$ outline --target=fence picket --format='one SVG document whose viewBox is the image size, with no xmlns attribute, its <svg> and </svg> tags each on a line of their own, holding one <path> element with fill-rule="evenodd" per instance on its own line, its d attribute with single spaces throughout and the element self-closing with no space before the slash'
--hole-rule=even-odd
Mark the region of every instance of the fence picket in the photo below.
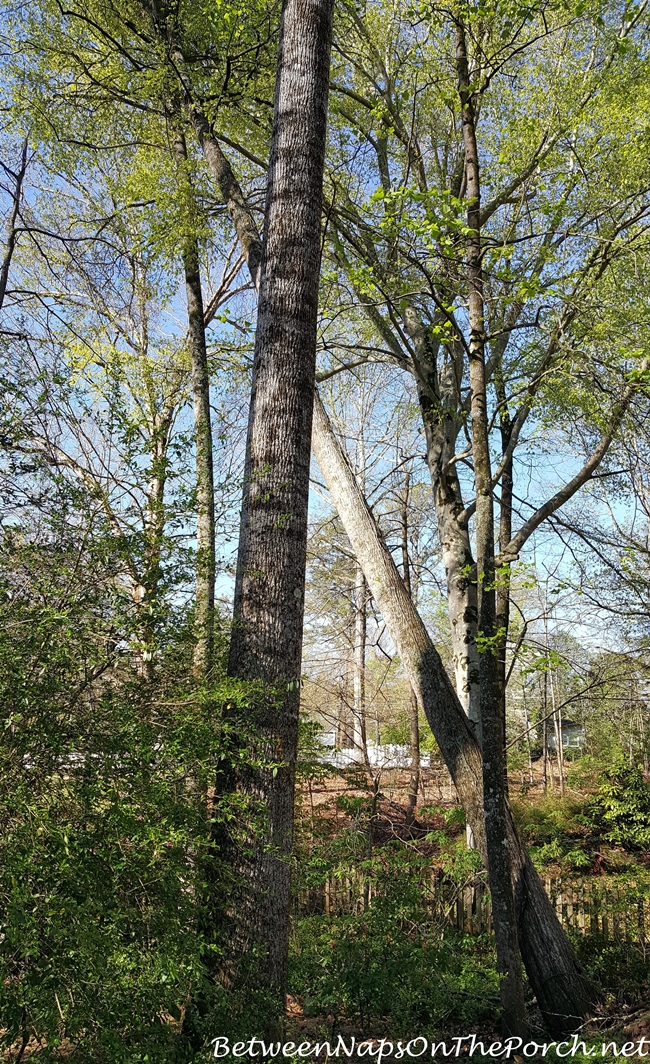
<svg viewBox="0 0 650 1064">
<path fill-rule="evenodd" d="M 546 875 L 544 879 L 544 888 L 558 917 L 566 928 L 572 928 L 584 935 L 597 935 L 605 939 L 634 943 L 645 951 L 647 947 L 646 929 L 650 915 L 650 897 L 646 896 L 643 886 L 636 883 L 627 884 L 622 888 L 606 887 L 597 879 L 564 880 Z M 423 885 L 428 893 L 427 906 L 432 918 L 445 922 L 468 934 L 477 935 L 492 930 L 491 911 L 488 888 L 484 876 L 478 876 L 458 886 L 446 877 L 442 869 L 432 869 L 427 875 Z M 382 892 L 378 880 L 355 868 L 340 868 L 337 875 L 330 873 L 319 888 L 312 887 L 297 891 L 295 913 L 318 912 L 331 916 L 365 911 Z"/>
</svg>

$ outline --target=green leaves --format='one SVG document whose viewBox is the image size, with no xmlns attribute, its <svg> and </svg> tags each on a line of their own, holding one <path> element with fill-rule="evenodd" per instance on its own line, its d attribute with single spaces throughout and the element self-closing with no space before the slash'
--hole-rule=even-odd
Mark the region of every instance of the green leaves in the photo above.
<svg viewBox="0 0 650 1064">
<path fill-rule="evenodd" d="M 428 860 L 403 848 L 383 848 L 380 857 L 363 865 L 373 882 L 372 905 L 358 914 L 304 917 L 298 920 L 292 941 L 290 991 L 305 997 L 305 1010 L 312 1015 L 332 1015 L 336 1021 L 353 1021 L 368 1025 L 382 1016 L 394 1035 L 411 1034 L 416 1027 L 421 1033 L 448 1025 L 480 1023 L 495 1011 L 496 978 L 491 953 L 484 940 L 464 938 L 451 932 L 433 912 L 429 891 L 430 866 Z"/>
<path fill-rule="evenodd" d="M 650 785 L 645 781 L 639 768 L 627 762 L 620 756 L 613 767 L 605 772 L 598 788 L 598 792 L 591 804 L 591 814 L 604 830 L 603 837 L 606 841 L 628 848 L 646 850 L 650 848 Z"/>
</svg>

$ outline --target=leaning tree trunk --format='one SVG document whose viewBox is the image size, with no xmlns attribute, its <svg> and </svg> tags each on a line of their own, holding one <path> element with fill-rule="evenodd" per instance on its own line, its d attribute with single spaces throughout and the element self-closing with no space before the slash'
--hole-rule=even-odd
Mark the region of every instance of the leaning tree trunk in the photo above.
<svg viewBox="0 0 650 1064">
<path fill-rule="evenodd" d="M 347 535 L 402 662 L 411 685 L 417 694 L 453 779 L 483 860 L 487 861 L 484 819 L 481 751 L 438 654 L 415 607 L 358 486 L 354 473 L 336 438 L 319 396 L 315 396 L 312 444 L 314 452 Z M 542 884 L 520 840 L 509 810 L 506 825 L 508 845 L 512 860 L 512 875 L 521 952 L 536 999 L 550 1030 L 559 1034 L 575 1028 L 590 1009 L 589 989 Z"/>
<path fill-rule="evenodd" d="M 6 293 L 12 259 L 18 239 L 20 215 L 20 209 L 23 192 L 23 187 L 28 165 L 28 142 L 26 138 L 23 143 L 20 168 L 14 173 L 5 167 L 5 174 L 13 180 L 13 188 L 10 192 L 12 204 L 8 225 L 8 230 L 3 259 L 0 268 L 0 310 L 3 305 Z"/>
<path fill-rule="evenodd" d="M 265 808 L 265 826 L 240 843 L 241 823 L 228 841 L 233 862 L 239 872 L 226 925 L 225 953 L 235 981 L 248 964 L 248 977 L 281 1004 L 286 986 L 289 908 L 289 858 L 292 840 L 295 765 L 297 750 L 310 459 L 320 262 L 320 230 L 333 0 L 287 0 L 282 15 L 273 129 L 265 214 L 265 225 L 235 593 L 234 616 L 228 667 L 231 677 L 262 681 L 267 689 L 256 718 L 256 735 L 252 736 L 253 756 L 248 767 L 234 772 L 236 788 L 254 809 Z"/>
<path fill-rule="evenodd" d="M 423 708 L 454 780 L 470 826 L 476 830 L 479 848 L 484 856 L 481 765 L 481 752 L 437 653 L 413 605 L 356 482 L 355 476 L 338 442 L 316 392 L 312 443 L 321 469 L 348 536 L 409 677 L 421 699 Z M 509 840 L 514 857 L 513 872 L 516 878 L 515 896 L 521 953 L 534 992 L 549 1029 L 558 1034 L 574 1029 L 591 1007 L 590 991 L 540 880 L 519 839 L 513 823 L 509 817 Z M 213 138 L 209 143 L 213 151 L 205 156 L 220 188 L 222 171 L 227 171 L 228 209 L 254 283 L 257 284 L 261 247 L 252 215 L 239 185 Z"/>
<path fill-rule="evenodd" d="M 216 569 L 214 479 L 213 462 L 213 445 L 210 400 L 210 388 L 198 241 L 194 234 L 188 232 L 181 239 L 181 252 L 184 270 L 188 315 L 188 339 L 190 356 L 195 439 L 195 472 L 197 511 L 197 546 L 196 573 L 194 674 L 198 680 L 208 676 L 213 663 L 214 643 L 214 593 Z M 187 149 L 184 135 L 180 133 L 175 137 L 174 150 L 186 191 L 193 195 L 187 171 Z"/>
<path fill-rule="evenodd" d="M 439 371 L 437 363 L 437 349 L 415 309 L 409 305 L 404 314 L 405 329 L 413 341 L 414 354 L 413 361 L 425 436 L 427 463 L 431 480 L 442 557 L 446 577 L 456 693 L 480 740 L 480 704 L 479 659 L 476 643 L 478 619 L 476 585 L 470 574 L 474 567 L 468 524 L 460 518 L 465 508 L 454 458 L 458 436 L 464 421 L 464 414 L 459 408 L 458 380 L 461 372 L 456 357 L 445 360 Z"/>
</svg>

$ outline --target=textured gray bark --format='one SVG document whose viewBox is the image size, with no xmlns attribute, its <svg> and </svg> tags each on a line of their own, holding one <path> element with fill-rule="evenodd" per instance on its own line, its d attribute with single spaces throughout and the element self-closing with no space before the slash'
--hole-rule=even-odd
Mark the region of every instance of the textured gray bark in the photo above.
<svg viewBox="0 0 650 1064">
<path fill-rule="evenodd" d="M 320 230 L 333 0 L 287 0 L 282 17 L 259 292 L 259 300 L 235 593 L 234 620 L 228 667 L 231 677 L 262 681 L 275 691 L 263 700 L 257 719 L 257 753 L 275 767 L 239 771 L 236 782 L 240 792 L 265 805 L 267 825 L 261 837 L 251 837 L 248 850 L 231 839 L 240 876 L 229 933 L 228 953 L 232 964 L 255 957 L 255 972 L 250 975 L 281 999 L 286 983 L 289 905 L 289 859 L 292 837 L 295 764 L 298 730 L 311 431 L 315 370 L 320 254 Z M 251 272 L 250 246 L 244 245 Z"/>
<path fill-rule="evenodd" d="M 455 685 L 458 696 L 480 739 L 480 706 L 479 661 L 476 643 L 478 620 L 476 585 L 470 574 L 475 566 L 467 521 L 462 520 L 464 505 L 455 463 L 450 463 L 456 453 L 457 440 L 464 420 L 457 381 L 462 375 L 462 351 L 452 344 L 452 357 L 447 353 L 439 372 L 437 362 L 437 350 L 413 307 L 407 307 L 404 317 L 405 328 L 413 342 L 413 362 L 426 443 L 427 464 L 431 480 L 440 543 L 447 584 L 447 594 L 452 640 Z"/>
<path fill-rule="evenodd" d="M 419 709 L 417 695 L 412 686 L 410 686 L 409 697 L 409 722 L 411 761 L 411 770 L 407 802 L 406 819 L 407 825 L 411 825 L 414 821 L 421 774 L 419 720 Z M 409 523 L 410 472 L 407 467 L 405 472 L 404 483 L 400 501 L 401 548 L 402 558 L 402 576 L 407 593 L 410 599 L 414 601 L 411 577 L 411 567 L 409 553 Z"/>
<path fill-rule="evenodd" d="M 320 398 L 315 395 L 312 443 L 314 452 L 347 535 L 402 662 L 408 678 L 421 703 L 453 779 L 483 860 L 487 861 L 483 806 L 482 760 L 479 745 L 438 654 L 415 607 L 363 497 L 348 460 L 336 438 Z M 588 988 L 550 902 L 518 836 L 512 817 L 507 811 L 506 835 L 512 862 L 512 878 L 521 951 L 529 979 L 549 1029 L 558 1034 L 575 1028 L 588 1012 L 590 1003 Z"/>
<path fill-rule="evenodd" d="M 472 728 L 406 590 L 364 500 L 319 399 L 315 397 L 313 446 L 322 472 L 367 581 L 423 707 L 454 781 L 470 825 L 476 830 L 478 847 L 484 857 L 483 805 L 480 750 Z M 590 992 L 540 880 L 524 850 L 510 817 L 507 836 L 514 857 L 513 868 L 520 946 L 529 979 L 549 1029 L 558 1034 L 574 1029 L 590 1009 Z M 259 237 L 251 242 L 249 234 L 257 232 L 249 209 L 242 223 L 239 210 L 231 215 L 254 282 L 260 248 Z M 448 481 L 452 478 L 453 466 L 447 472 L 441 458 L 437 458 Z M 449 511 L 457 512 L 458 500 L 451 501 Z M 453 366 L 444 369 L 448 380 L 453 372 Z M 457 431 L 448 458 L 454 454 Z M 238 202 L 245 202 L 238 185 Z"/>
<path fill-rule="evenodd" d="M 367 586 L 361 568 L 357 565 L 353 600 L 355 621 L 354 630 L 353 703 L 353 737 L 356 759 L 363 762 L 369 768 L 367 744 L 366 711 L 366 684 L 367 606 Z"/>
<path fill-rule="evenodd" d="M 184 233 L 181 238 L 181 254 L 184 271 L 188 316 L 188 344 L 190 353 L 195 444 L 195 476 L 197 507 L 197 549 L 196 572 L 194 673 L 200 679 L 208 675 L 213 663 L 214 639 L 214 591 L 216 567 L 213 448 L 210 400 L 210 390 L 198 240 L 193 233 Z M 180 178 L 191 197 L 193 193 L 186 169 L 187 150 L 184 136 L 180 133 L 175 137 L 174 150 L 180 173 Z"/>
<path fill-rule="evenodd" d="M 476 496 L 476 553 L 480 633 L 486 644 L 479 662 L 484 813 L 487 860 L 504 1026 L 508 1033 L 525 1036 L 527 1030 L 522 975 L 522 963 L 518 940 L 513 883 L 512 856 L 507 845 L 506 758 L 501 714 L 496 639 L 496 604 L 494 546 L 494 515 L 486 385 L 485 334 L 480 209 L 481 203 L 479 158 L 464 27 L 459 19 L 455 26 L 456 56 L 465 160 L 467 211 L 466 263 L 469 301 L 469 368 L 471 396 L 472 448 Z"/>
</svg>

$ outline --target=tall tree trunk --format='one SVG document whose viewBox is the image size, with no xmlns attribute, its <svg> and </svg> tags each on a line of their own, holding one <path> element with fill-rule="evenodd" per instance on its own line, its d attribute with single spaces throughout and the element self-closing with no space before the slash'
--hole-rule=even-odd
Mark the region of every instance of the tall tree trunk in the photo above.
<svg viewBox="0 0 650 1064">
<path fill-rule="evenodd" d="M 485 859 L 480 748 L 437 653 L 410 598 L 356 482 L 353 471 L 336 438 L 317 392 L 315 396 L 313 447 L 322 472 L 348 536 L 409 677 L 416 691 L 456 786 L 469 823 L 476 833 L 478 847 Z M 577 965 L 570 946 L 538 876 L 509 817 L 509 843 L 512 854 L 520 945 L 528 976 L 547 1026 L 556 1035 L 575 1029 L 590 1009 L 591 992 Z M 229 166 L 227 179 L 235 185 L 236 206 L 229 210 L 254 282 L 258 276 L 257 265 L 260 245 L 251 211 L 240 207 L 246 202 Z M 219 169 L 208 161 L 218 183 Z M 460 512 L 462 505 L 449 501 Z"/>
<path fill-rule="evenodd" d="M 210 400 L 210 390 L 198 240 L 191 231 L 181 237 L 181 252 L 184 270 L 188 315 L 188 340 L 190 353 L 195 442 L 195 473 L 197 508 L 197 537 L 194 672 L 197 679 L 206 678 L 213 664 L 214 644 L 214 591 L 216 568 L 213 447 Z M 178 132 L 174 142 L 174 151 L 186 192 L 192 196 L 193 192 L 187 170 L 187 150 L 184 135 Z"/>
<path fill-rule="evenodd" d="M 499 407 L 499 421 L 502 456 L 506 456 L 500 483 L 501 487 L 499 505 L 499 551 L 504 552 L 512 537 L 513 471 L 513 459 L 509 452 L 512 430 L 512 426 L 500 356 L 496 361 L 494 376 L 495 390 Z M 507 696 L 506 686 L 507 668 L 507 645 L 510 615 L 510 598 L 511 568 L 510 563 L 505 563 L 500 569 L 496 583 L 496 639 L 497 673 L 500 707 L 500 724 L 504 749 L 506 741 L 506 718 Z M 504 776 L 504 785 L 507 793 L 507 771 Z"/>
<path fill-rule="evenodd" d="M 8 223 L 5 251 L 0 268 L 0 310 L 3 305 L 6 293 L 12 259 L 16 246 L 18 235 L 18 225 L 24 180 L 26 175 L 28 163 L 28 142 L 25 138 L 22 148 L 20 168 L 15 173 L 5 167 L 5 172 L 13 179 L 14 185 L 10 192 L 12 206 Z"/>
<path fill-rule="evenodd" d="M 439 372 L 437 364 L 437 346 L 432 340 L 413 307 L 407 307 L 404 316 L 405 328 L 413 342 L 414 354 L 413 361 L 426 442 L 427 464 L 431 480 L 440 543 L 447 584 L 447 596 L 451 630 L 455 684 L 458 697 L 480 740 L 480 704 L 479 661 L 476 643 L 478 620 L 476 584 L 470 575 L 474 565 L 467 521 L 462 519 L 464 505 L 455 462 L 451 462 L 456 452 L 456 443 L 465 415 L 459 408 L 458 380 L 462 372 L 462 352 L 457 352 L 455 345 L 451 345 L 452 357 L 446 357 Z"/>
<path fill-rule="evenodd" d="M 318 395 L 315 396 L 312 444 L 315 455 L 356 556 L 363 569 L 371 593 L 383 617 L 410 682 L 416 692 L 453 779 L 483 860 L 487 861 L 484 826 L 481 751 L 438 654 L 415 607 L 358 486 L 352 468 L 335 435 Z M 512 873 L 521 951 L 531 984 L 548 1028 L 557 1034 L 576 1028 L 590 1008 L 589 989 L 577 965 L 569 943 L 518 835 L 510 813 L 506 821 L 508 848 L 512 858 Z"/>
<path fill-rule="evenodd" d="M 355 760 L 363 762 L 369 773 L 370 767 L 367 744 L 366 715 L 366 655 L 367 633 L 367 586 L 361 567 L 357 564 L 355 572 L 355 581 L 352 599 L 354 614 L 353 680 L 353 743 Z M 365 483 L 366 461 L 364 427 L 364 386 L 363 381 L 356 396 L 355 406 L 358 417 L 355 462 L 361 490 L 365 493 Z"/>
<path fill-rule="evenodd" d="M 552 670 L 549 670 L 549 676 L 551 692 L 554 730 L 556 746 L 556 755 L 558 766 L 559 789 L 560 795 L 564 796 L 564 774 L 563 741 L 561 713 L 556 707 L 555 686 Z"/>
<path fill-rule="evenodd" d="M 353 600 L 355 620 L 354 633 L 353 696 L 353 741 L 356 759 L 364 763 L 369 768 L 366 727 L 366 655 L 367 633 L 367 585 L 361 568 L 357 565 Z"/>
<path fill-rule="evenodd" d="M 412 825 L 415 818 L 415 810 L 419 788 L 421 771 L 419 724 L 419 707 L 416 693 L 411 685 L 409 685 L 409 723 L 411 758 L 411 771 L 407 801 L 406 820 L 408 826 Z M 413 591 L 411 577 L 411 568 L 409 552 L 408 530 L 410 483 L 410 472 L 408 467 L 405 471 L 404 484 L 400 500 L 400 519 L 402 566 L 402 575 L 407 593 L 413 602 Z"/>
<path fill-rule="evenodd" d="M 333 0 L 287 0 L 282 14 L 272 140 L 265 212 L 265 226 L 235 592 L 234 619 L 228 667 L 232 677 L 262 681 L 268 688 L 256 719 L 255 757 L 269 766 L 237 770 L 234 782 L 241 793 L 266 809 L 266 827 L 241 845 L 233 835 L 228 843 L 240 874 L 227 925 L 227 951 L 234 974 L 247 961 L 250 977 L 281 1005 L 285 995 L 289 915 L 289 860 L 292 838 L 295 767 L 298 732 L 311 432 L 315 370 L 320 254 L 320 230 Z"/>
<path fill-rule="evenodd" d="M 547 704 L 548 700 L 547 695 L 547 670 L 545 668 L 543 684 L 543 717 L 542 732 L 543 754 L 543 791 L 546 796 L 548 785 L 548 770 L 549 766 L 548 743 L 548 713 Z"/>
<path fill-rule="evenodd" d="M 159 587 L 162 574 L 161 561 L 166 518 L 165 509 L 165 495 L 168 467 L 168 447 L 174 408 L 171 399 L 160 413 L 152 412 L 151 433 L 152 455 L 151 473 L 147 494 L 144 535 L 145 553 L 142 581 L 136 589 L 135 598 L 141 619 L 142 663 L 142 674 L 147 681 L 153 681 L 155 670 L 156 622 L 159 605 Z"/>
<path fill-rule="evenodd" d="M 472 446 L 476 495 L 476 554 L 479 601 L 479 628 L 485 647 L 480 659 L 481 712 L 485 827 L 488 869 L 504 1025 L 507 1032 L 523 1036 L 527 1030 L 522 975 L 522 964 L 517 932 L 510 854 L 506 843 L 508 813 L 505 790 L 505 746 L 501 723 L 501 704 L 498 673 L 494 547 L 494 514 L 492 493 L 485 364 L 485 336 L 480 216 L 480 184 L 478 151 L 464 27 L 460 19 L 456 23 L 456 56 L 463 136 L 468 205 L 467 212 L 468 233 L 466 243 L 470 335 L 469 362 L 471 398 Z"/>
</svg>

